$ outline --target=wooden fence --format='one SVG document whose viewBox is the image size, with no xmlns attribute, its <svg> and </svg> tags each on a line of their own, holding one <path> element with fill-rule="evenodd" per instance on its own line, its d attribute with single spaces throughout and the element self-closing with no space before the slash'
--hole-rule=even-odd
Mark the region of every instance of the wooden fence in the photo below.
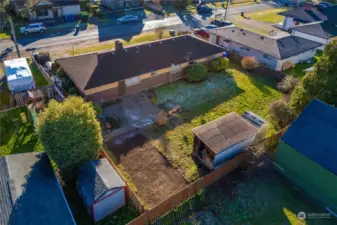
<svg viewBox="0 0 337 225">
<path fill-rule="evenodd" d="M 120 171 L 118 167 L 111 159 L 106 152 L 102 149 L 101 152 L 101 156 L 102 158 L 106 158 L 123 179 L 127 186 L 127 197 L 130 204 L 141 214 L 145 212 L 145 209 L 143 205 L 136 194 L 128 184 L 127 180 Z"/>
<path fill-rule="evenodd" d="M 277 82 L 281 81 L 286 75 L 286 74 L 281 71 L 277 71 L 266 66 L 262 64 L 261 63 L 258 67 L 252 70 L 253 74 L 257 74 L 257 75 L 274 79 Z M 241 67 L 241 61 L 243 57 L 233 52 L 228 51 L 228 58 L 233 62 Z"/>
<path fill-rule="evenodd" d="M 249 157 L 247 154 L 243 153 L 233 159 L 229 161 L 224 165 L 216 170 L 203 177 L 184 188 L 177 193 L 174 194 L 167 199 L 162 202 L 155 207 L 148 211 L 147 211 L 138 217 L 127 224 L 128 225 L 145 225 L 150 223 L 156 219 L 162 216 L 173 209 L 179 206 L 180 204 L 194 196 L 206 187 L 212 184 L 219 179 L 237 168 L 243 163 L 248 161 Z"/>
<path fill-rule="evenodd" d="M 48 72 L 35 60 L 34 56 L 30 57 L 32 58 L 33 62 L 37 68 L 41 73 L 44 77 L 48 83 L 48 85 L 52 85 L 53 83 L 53 82 Z"/>
</svg>

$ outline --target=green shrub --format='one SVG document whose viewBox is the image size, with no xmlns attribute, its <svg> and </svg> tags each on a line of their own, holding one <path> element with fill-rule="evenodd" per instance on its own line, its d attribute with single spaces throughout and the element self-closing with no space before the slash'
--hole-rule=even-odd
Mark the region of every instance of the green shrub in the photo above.
<svg viewBox="0 0 337 225">
<path fill-rule="evenodd" d="M 58 69 L 60 68 L 59 64 L 55 61 L 54 61 L 51 67 L 51 72 L 53 73 L 57 73 Z"/>
<path fill-rule="evenodd" d="M 194 63 L 190 65 L 187 70 L 187 80 L 191 82 L 199 82 L 203 80 L 207 77 L 207 73 L 208 71 L 205 65 L 204 65 L 200 63 Z"/>
<path fill-rule="evenodd" d="M 99 12 L 99 6 L 95 4 L 89 4 L 88 6 L 88 10 L 90 14 L 95 14 L 98 9 Z"/>
<path fill-rule="evenodd" d="M 281 129 L 287 126 L 292 123 L 295 118 L 293 111 L 291 109 L 287 103 L 282 100 L 277 100 L 279 101 L 276 101 L 271 104 L 269 109 L 272 119 L 276 122 L 280 129 Z"/>
<path fill-rule="evenodd" d="M 212 65 L 213 70 L 217 72 L 222 72 L 226 71 L 227 67 L 228 69 L 229 60 L 228 58 L 224 58 L 223 57 L 213 60 Z"/>
<path fill-rule="evenodd" d="M 81 20 L 86 22 L 87 20 L 88 22 L 89 17 L 89 13 L 86 11 L 82 11 L 80 14 L 80 18 Z"/>
<path fill-rule="evenodd" d="M 290 75 L 288 75 L 282 79 L 277 85 L 277 89 L 281 92 L 285 93 L 289 93 L 293 91 L 295 87 L 299 84 L 300 80 L 300 79 L 297 78 Z"/>
</svg>

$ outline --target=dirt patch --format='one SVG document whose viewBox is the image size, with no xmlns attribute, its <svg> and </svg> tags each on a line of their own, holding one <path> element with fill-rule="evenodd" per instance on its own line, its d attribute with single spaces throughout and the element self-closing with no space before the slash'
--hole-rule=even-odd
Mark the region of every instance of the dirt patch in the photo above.
<svg viewBox="0 0 337 225">
<path fill-rule="evenodd" d="M 147 138 L 140 134 L 133 134 L 120 139 L 106 142 L 108 149 L 108 154 L 111 155 L 118 164 L 128 175 L 137 189 L 137 194 L 146 205 L 147 207 L 152 208 L 166 199 L 171 195 L 185 187 L 187 183 L 174 168 L 172 168 L 168 162 L 148 140 Z"/>
</svg>

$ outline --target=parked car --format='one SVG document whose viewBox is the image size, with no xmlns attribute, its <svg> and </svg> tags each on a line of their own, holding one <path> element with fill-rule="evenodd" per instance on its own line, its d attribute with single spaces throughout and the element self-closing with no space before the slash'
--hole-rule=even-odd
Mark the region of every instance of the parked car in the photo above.
<svg viewBox="0 0 337 225">
<path fill-rule="evenodd" d="M 203 6 L 198 6 L 197 8 L 197 12 L 200 14 L 204 14 L 211 13 L 213 9 L 205 5 L 201 5 Z"/>
<path fill-rule="evenodd" d="M 219 27 L 217 26 L 212 24 L 210 25 L 205 26 L 205 29 L 214 29 Z"/>
<path fill-rule="evenodd" d="M 317 5 L 324 5 L 327 9 L 329 7 L 333 7 L 334 5 L 332 3 L 326 2 L 321 2 Z"/>
<path fill-rule="evenodd" d="M 233 25 L 233 23 L 228 21 L 224 21 L 215 20 L 211 21 L 211 24 L 216 26 L 219 27 L 223 27 Z"/>
<path fill-rule="evenodd" d="M 34 23 L 30 24 L 26 25 L 28 26 L 20 27 L 20 34 L 28 35 L 26 34 L 31 33 L 43 33 L 47 30 L 43 23 Z"/>
<path fill-rule="evenodd" d="M 199 36 L 203 38 L 209 38 L 210 36 L 209 32 L 208 34 L 204 29 L 195 29 L 194 31 L 194 35 Z"/>
<path fill-rule="evenodd" d="M 138 16 L 131 15 L 127 15 L 122 17 L 121 17 L 117 19 L 117 22 L 122 24 L 127 23 L 131 23 L 138 22 L 139 20 Z"/>
</svg>

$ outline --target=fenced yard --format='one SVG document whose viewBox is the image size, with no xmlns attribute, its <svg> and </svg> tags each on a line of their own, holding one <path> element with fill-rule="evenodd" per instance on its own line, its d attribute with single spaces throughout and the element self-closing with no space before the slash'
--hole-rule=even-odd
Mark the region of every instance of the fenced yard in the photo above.
<svg viewBox="0 0 337 225">
<path fill-rule="evenodd" d="M 169 124 L 163 127 L 153 126 L 145 131 L 152 144 L 164 155 L 173 166 L 179 170 L 186 180 L 192 182 L 200 177 L 201 175 L 196 164 L 192 158 L 193 138 L 191 130 L 196 127 L 232 112 L 242 113 L 245 111 L 252 111 L 268 121 L 271 121 L 268 110 L 270 103 L 283 96 L 275 88 L 276 84 L 275 81 L 255 74 L 247 73 L 234 65 L 230 65 L 232 72 L 231 76 L 224 74 L 215 74 L 211 76 L 205 81 L 195 84 L 191 84 L 182 80 L 169 84 L 158 87 L 153 90 L 157 97 L 154 101 L 159 105 L 166 107 L 171 107 L 177 105 L 183 109 L 183 112 L 173 118 Z M 270 134 L 274 133 L 276 129 L 272 124 Z"/>
<path fill-rule="evenodd" d="M 30 116 L 25 106 L 21 107 L 15 108 L 5 111 L 0 112 L 0 157 L 8 154 L 25 153 L 25 152 L 42 151 L 43 148 L 34 129 L 34 127 L 31 121 Z"/>
<path fill-rule="evenodd" d="M 317 206 L 301 192 L 293 187 L 287 180 L 275 171 L 269 160 L 264 159 L 255 162 L 246 169 L 234 171 L 203 190 L 202 192 L 182 204 L 174 210 L 155 221 L 151 224 L 158 225 L 167 225 L 171 224 L 184 225 L 192 225 L 197 224 L 210 225 L 233 224 L 286 224 L 297 225 L 314 224 L 321 225 L 336 224 L 337 220 L 333 216 L 321 219 L 317 218 L 307 219 L 306 221 L 300 220 L 297 216 L 299 211 L 321 213 L 326 211 L 322 208 Z"/>
</svg>

